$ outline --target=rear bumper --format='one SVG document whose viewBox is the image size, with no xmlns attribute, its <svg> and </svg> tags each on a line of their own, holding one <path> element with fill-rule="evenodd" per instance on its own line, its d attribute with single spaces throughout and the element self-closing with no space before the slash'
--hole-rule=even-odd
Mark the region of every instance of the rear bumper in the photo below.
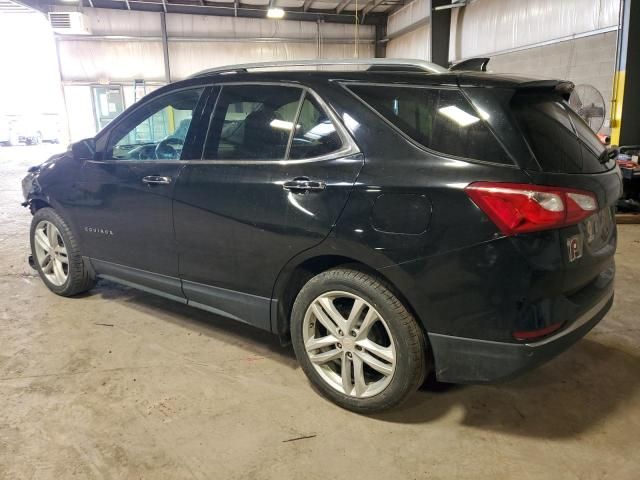
<svg viewBox="0 0 640 480">
<path fill-rule="evenodd" d="M 594 305 L 584 312 L 570 325 L 558 333 L 536 342 L 519 344 L 458 337 L 439 334 L 429 334 L 429 338 L 434 354 L 436 377 L 439 381 L 455 383 L 490 383 L 510 379 L 553 358 L 565 350 L 589 332 L 595 325 L 599 323 L 610 309 L 613 302 L 613 281 Z"/>
</svg>

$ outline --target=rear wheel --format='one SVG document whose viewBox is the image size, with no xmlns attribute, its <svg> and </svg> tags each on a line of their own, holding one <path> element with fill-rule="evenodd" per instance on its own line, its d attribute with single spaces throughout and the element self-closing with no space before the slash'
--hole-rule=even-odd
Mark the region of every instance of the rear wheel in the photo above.
<svg viewBox="0 0 640 480">
<path fill-rule="evenodd" d="M 377 279 L 360 271 L 340 268 L 321 273 L 309 281 L 300 292 L 293 306 L 291 324 L 293 346 L 302 367 L 312 384 L 325 396 L 344 408 L 363 413 L 381 411 L 398 405 L 417 389 L 425 377 L 425 341 L 421 330 L 414 318 L 395 295 Z"/>
<path fill-rule="evenodd" d="M 87 269 L 81 256 L 75 236 L 64 220 L 52 208 L 43 208 L 35 212 L 31 226 L 31 248 L 35 266 L 42 279 L 49 289 L 58 295 L 69 296 L 81 293 L 93 287 L 95 280 Z"/>
</svg>

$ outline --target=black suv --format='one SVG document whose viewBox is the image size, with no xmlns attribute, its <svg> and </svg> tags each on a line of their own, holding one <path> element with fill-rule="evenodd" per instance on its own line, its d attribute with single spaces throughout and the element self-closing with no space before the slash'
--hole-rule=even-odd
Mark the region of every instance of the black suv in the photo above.
<svg viewBox="0 0 640 480">
<path fill-rule="evenodd" d="M 579 339 L 601 320 L 612 305 L 616 233 L 612 207 L 622 191 L 620 173 L 606 148 L 566 102 L 573 84 L 467 71 L 448 71 L 419 63 L 372 60 L 366 70 L 334 71 L 239 67 L 208 71 L 156 90 L 127 110 L 94 138 L 73 144 L 69 151 L 32 168 L 23 182 L 26 203 L 34 214 L 31 229 L 32 263 L 50 290 L 67 297 L 90 289 L 101 276 L 273 332 L 292 344 L 304 372 L 322 394 L 349 410 L 372 412 L 398 405 L 430 375 L 443 382 L 477 383 L 507 379 L 548 359 Z"/>
</svg>

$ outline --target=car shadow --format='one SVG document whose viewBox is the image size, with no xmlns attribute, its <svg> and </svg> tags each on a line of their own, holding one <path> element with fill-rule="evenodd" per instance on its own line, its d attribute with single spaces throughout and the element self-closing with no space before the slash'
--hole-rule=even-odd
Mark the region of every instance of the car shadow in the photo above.
<svg viewBox="0 0 640 480">
<path fill-rule="evenodd" d="M 432 384 L 421 389 L 402 406 L 388 412 L 368 416 L 377 421 L 405 424 L 426 424 L 438 422 L 446 416 L 459 415 L 459 425 L 475 428 L 531 437 L 552 438 L 574 437 L 601 422 L 634 395 L 640 380 L 640 358 L 630 353 L 606 344 L 601 336 L 594 332 L 548 363 L 512 381 L 493 385 L 472 385 Z M 100 279 L 99 286 L 87 295 L 97 294 L 106 299 L 126 302 L 132 308 L 226 343 L 238 346 L 253 354 L 268 357 L 292 369 L 299 368 L 292 347 L 282 347 L 277 337 L 270 333 L 208 312 L 167 300 L 161 297 Z"/>
<path fill-rule="evenodd" d="M 159 317 L 163 320 L 190 330 L 195 333 L 214 338 L 227 344 L 242 347 L 254 355 L 268 357 L 293 369 L 298 368 L 298 364 L 291 346 L 282 346 L 277 336 L 252 326 L 183 304 L 149 293 L 101 279 L 96 287 L 84 295 L 90 296 L 98 294 L 103 299 L 124 302 L 133 309 Z"/>
<path fill-rule="evenodd" d="M 574 437 L 601 422 L 634 396 L 640 380 L 640 360 L 637 356 L 597 341 L 598 336 L 592 334 L 550 362 L 512 381 L 500 384 L 467 386 L 439 384 L 437 389 L 422 389 L 399 409 L 373 416 L 380 421 L 411 424 L 435 422 L 446 415 L 460 415 L 459 423 L 464 426 L 524 436 L 547 438 Z"/>
</svg>

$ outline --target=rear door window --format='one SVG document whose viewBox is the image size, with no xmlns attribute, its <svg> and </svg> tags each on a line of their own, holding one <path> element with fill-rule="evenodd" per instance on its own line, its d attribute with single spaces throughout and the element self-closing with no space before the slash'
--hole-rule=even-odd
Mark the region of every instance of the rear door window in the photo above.
<svg viewBox="0 0 640 480">
<path fill-rule="evenodd" d="M 521 93 L 514 96 L 511 106 L 519 126 L 527 141 L 542 170 L 547 172 L 568 173 L 597 173 L 606 171 L 614 166 L 607 163 L 601 163 L 606 156 L 607 152 L 605 147 L 590 128 L 569 106 L 559 95 Z"/>
<path fill-rule="evenodd" d="M 223 87 L 217 102 L 205 149 L 205 158 L 225 160 L 283 160 L 285 156 L 303 90 L 296 87 L 269 85 L 231 85 Z"/>
<path fill-rule="evenodd" d="M 398 87 L 390 85 L 347 85 L 347 88 L 392 124 L 415 141 L 432 150 L 449 155 L 495 163 L 514 165 L 485 122 L 487 113 L 476 109 L 471 105 L 459 90 L 451 89 L 412 87 Z"/>
<path fill-rule="evenodd" d="M 299 113 L 294 132 L 289 157 L 291 159 L 304 159 L 326 155 L 340 149 L 343 144 L 335 127 L 327 115 L 314 98 L 307 93 Z"/>
</svg>

